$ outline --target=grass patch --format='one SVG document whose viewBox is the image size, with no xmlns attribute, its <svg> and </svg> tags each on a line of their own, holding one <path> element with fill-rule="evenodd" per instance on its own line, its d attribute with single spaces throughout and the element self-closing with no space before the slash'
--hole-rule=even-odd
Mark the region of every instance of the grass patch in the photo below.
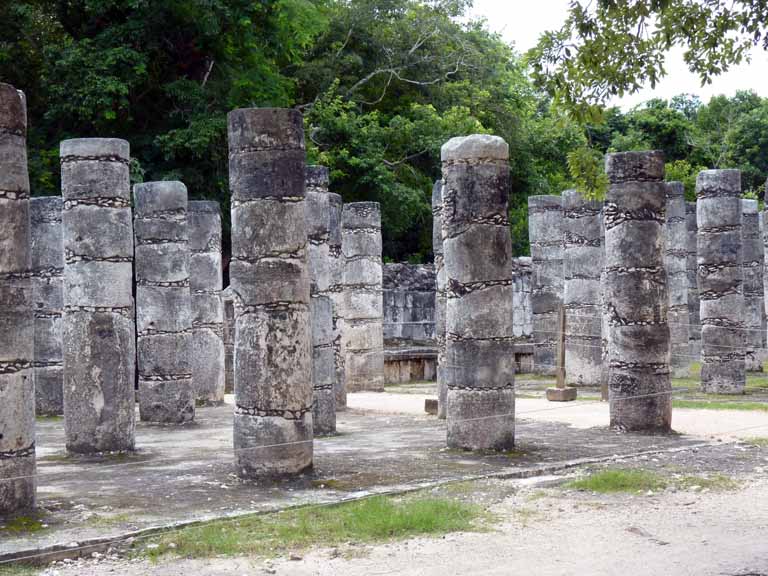
<svg viewBox="0 0 768 576">
<path fill-rule="evenodd" d="M 761 411 L 768 412 L 768 403 L 758 402 L 711 401 L 702 400 L 673 400 L 672 404 L 674 408 L 700 409 L 709 410 L 728 410 L 751 411 Z"/>
<path fill-rule="evenodd" d="M 768 447 L 768 437 L 752 437 L 748 438 L 745 438 L 741 440 L 744 444 L 745 443 L 760 447 Z"/>
<path fill-rule="evenodd" d="M 40 574 L 40 569 L 27 564 L 17 563 L 12 563 L 10 564 L 6 564 L 0 565 L 0 576 L 30 576 Z"/>
<path fill-rule="evenodd" d="M 734 490 L 741 485 L 739 482 L 723 474 L 718 473 L 710 476 L 685 476 L 679 479 L 675 479 L 674 483 L 676 487 L 683 489 L 690 489 L 696 486 L 705 489 L 713 491 L 723 491 Z"/>
<path fill-rule="evenodd" d="M 42 514 L 33 513 L 29 515 L 19 515 L 10 517 L 0 523 L 0 535 L 7 534 L 19 535 L 20 534 L 34 534 L 46 529 L 46 526 Z"/>
<path fill-rule="evenodd" d="M 133 515 L 126 513 L 121 513 L 114 515 L 102 515 L 96 514 L 88 519 L 88 524 L 95 526 L 101 526 L 106 527 L 124 524 L 134 523 L 136 519 Z"/>
<path fill-rule="evenodd" d="M 390 497 L 378 496 L 358 501 L 330 506 L 300 508 L 267 515 L 256 515 L 230 521 L 215 521 L 201 526 L 189 528 L 155 538 L 142 551 L 153 560 L 169 554 L 185 557 L 200 557 L 244 555 L 273 556 L 292 550 L 301 550 L 315 545 L 332 546 L 351 541 L 366 543 L 411 537 L 419 535 L 440 534 L 457 531 L 470 531 L 482 529 L 482 521 L 491 519 L 490 515 L 477 506 L 450 499 L 416 496 L 395 499 Z"/>
<path fill-rule="evenodd" d="M 41 422 L 54 422 L 63 421 L 63 416 L 59 415 L 36 415 L 36 421 Z"/>
<path fill-rule="evenodd" d="M 633 492 L 664 489 L 668 484 L 664 478 L 653 472 L 643 470 L 623 469 L 608 469 L 591 474 L 587 477 L 571 481 L 563 485 L 567 488 L 602 493 Z"/>
</svg>

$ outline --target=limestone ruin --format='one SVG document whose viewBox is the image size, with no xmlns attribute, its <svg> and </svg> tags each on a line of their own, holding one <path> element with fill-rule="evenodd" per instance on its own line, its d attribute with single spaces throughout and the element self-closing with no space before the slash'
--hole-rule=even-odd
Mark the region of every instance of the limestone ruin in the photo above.
<svg viewBox="0 0 768 576">
<path fill-rule="evenodd" d="M 684 188 L 682 182 L 668 182 L 666 186 L 667 198 L 666 207 L 664 262 L 666 270 L 669 303 L 668 312 L 668 321 L 670 332 L 670 369 L 673 378 L 687 378 L 690 373 L 689 317 L 688 300 L 689 290 L 687 270 L 688 244 L 688 234 L 684 193 Z"/>
<path fill-rule="evenodd" d="M 743 253 L 742 257 L 743 267 L 743 286 L 745 315 L 744 319 L 745 329 L 745 369 L 749 372 L 762 372 L 765 355 L 765 347 L 764 342 L 766 330 L 765 323 L 763 276 L 764 261 L 763 243 L 760 231 L 757 200 L 749 199 L 742 199 L 742 233 Z"/>
</svg>

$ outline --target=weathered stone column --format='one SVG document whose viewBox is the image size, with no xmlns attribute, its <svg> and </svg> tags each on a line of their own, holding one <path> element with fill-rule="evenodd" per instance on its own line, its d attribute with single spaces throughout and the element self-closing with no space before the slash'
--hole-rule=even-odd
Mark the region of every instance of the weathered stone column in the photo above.
<svg viewBox="0 0 768 576">
<path fill-rule="evenodd" d="M 310 287 L 307 259 L 307 228 L 305 216 L 305 162 L 303 120 L 299 111 L 286 109 L 237 109 L 228 114 L 230 188 L 232 196 L 232 254 L 230 274 L 235 310 L 235 345 L 234 366 L 235 388 L 234 446 L 237 473 L 244 478 L 298 473 L 313 465 L 313 440 L 311 364 Z"/>
<path fill-rule="evenodd" d="M 742 199 L 742 226 L 744 297 L 745 315 L 745 369 L 750 372 L 762 372 L 765 353 L 763 341 L 765 331 L 764 320 L 764 298 L 763 275 L 764 264 L 763 243 L 760 232 L 757 200 Z"/>
<path fill-rule="evenodd" d="M 688 285 L 689 343 L 690 362 L 699 362 L 701 354 L 701 330 L 699 310 L 700 305 L 697 278 L 697 215 L 696 202 L 686 202 L 687 239 L 686 256 L 686 265 Z"/>
<path fill-rule="evenodd" d="M 332 343 L 334 359 L 334 383 L 335 411 L 346 410 L 345 363 L 344 330 L 344 300 L 345 292 L 343 279 L 344 271 L 344 261 L 342 249 L 342 216 L 343 206 L 342 197 L 338 194 L 328 192 L 329 214 L 329 237 L 330 283 L 329 290 L 332 301 Z"/>
<path fill-rule="evenodd" d="M 342 248 L 344 256 L 344 283 L 346 290 L 344 309 L 345 377 L 346 392 L 363 391 L 382 391 L 384 386 L 382 273 L 382 245 L 380 208 L 378 203 L 370 202 L 344 204 L 342 216 Z"/>
<path fill-rule="evenodd" d="M 34 305 L 35 328 L 34 343 L 35 353 L 34 360 L 35 402 L 37 415 L 63 415 L 63 363 L 61 322 L 63 306 L 63 272 L 64 260 L 61 219 L 63 203 L 61 197 L 41 197 L 31 199 L 30 204 L 31 232 L 32 286 Z"/>
<path fill-rule="evenodd" d="M 670 432 L 671 427 L 671 387 L 669 363 L 670 337 L 667 317 L 668 297 L 663 251 L 666 198 L 666 186 L 664 182 L 664 158 L 662 152 L 628 152 L 606 155 L 606 170 L 610 183 L 605 206 L 605 294 L 610 334 L 608 378 L 611 427 L 628 431 Z"/>
<path fill-rule="evenodd" d="M 32 303 L 32 285 L 27 275 L 31 267 L 30 242 L 29 187 L 26 145 L 26 102 L 23 94 L 11 85 L 0 83 L 0 515 L 35 506 L 36 488 L 35 433 L 35 397 L 32 365 L 34 354 L 34 321 Z"/>
<path fill-rule="evenodd" d="M 763 257 L 764 261 L 763 272 L 763 286 L 764 300 L 763 298 L 764 308 L 762 322 L 763 329 L 762 332 L 762 347 L 764 351 L 764 354 L 768 353 L 768 309 L 768 299 L 765 298 L 766 290 L 766 286 L 768 283 L 768 274 L 766 274 L 765 261 L 765 252 L 763 249 Z M 760 236 L 764 248 L 765 242 L 765 212 L 759 212 L 759 218 L 758 216 Z"/>
<path fill-rule="evenodd" d="M 222 236 L 220 207 L 217 201 L 190 201 L 188 205 L 188 225 L 190 257 L 189 262 L 192 315 L 192 358 L 191 362 L 193 386 L 197 401 L 209 405 L 218 405 L 224 402 L 225 382 L 224 303 L 220 295 L 223 287 L 221 242 Z"/>
<path fill-rule="evenodd" d="M 573 386 L 599 386 L 602 378 L 602 360 L 600 279 L 603 262 L 603 249 L 601 237 L 602 202 L 585 200 L 576 190 L 565 190 L 562 195 L 564 244 L 562 257 L 564 282 L 563 303 L 565 310 L 565 366 L 566 384 Z"/>
<path fill-rule="evenodd" d="M 335 384 L 336 370 L 333 342 L 333 302 L 330 290 L 332 282 L 330 243 L 331 208 L 328 191 L 329 179 L 328 168 L 321 166 L 307 166 L 305 174 L 306 196 L 305 200 L 308 236 L 308 255 L 310 282 L 310 311 L 312 327 L 312 351 L 313 423 L 315 435 L 326 434 L 333 434 L 336 430 Z"/>
<path fill-rule="evenodd" d="M 62 219 L 64 254 L 64 305 L 63 324 L 64 366 L 64 405 L 66 446 L 69 451 L 79 453 L 133 450 L 135 421 L 134 396 L 136 351 L 133 288 L 133 265 L 134 243 L 129 176 L 129 144 L 125 140 L 92 138 L 63 141 L 60 146 L 62 195 L 64 200 Z"/>
<path fill-rule="evenodd" d="M 447 444 L 452 448 L 505 450 L 514 447 L 515 421 L 513 302 L 512 251 L 507 208 L 509 189 L 508 144 L 498 136 L 473 135 L 462 138 L 451 138 L 441 149 L 443 188 L 442 234 L 446 277 L 446 344 L 444 373 L 448 390 L 447 415 Z"/>
<path fill-rule="evenodd" d="M 532 272 L 533 283 L 531 299 L 533 316 L 534 350 L 534 369 L 537 374 L 554 375 L 557 369 L 556 355 L 558 332 L 558 309 L 562 305 L 563 287 L 563 214 L 561 197 L 552 195 L 528 196 L 528 223 L 531 254 L 533 267 Z"/>
<path fill-rule="evenodd" d="M 446 290 L 446 282 L 442 234 L 442 195 L 443 181 L 441 179 L 436 181 L 433 187 L 431 200 L 433 219 L 433 228 L 432 241 L 436 279 L 435 312 L 435 338 L 437 346 L 437 367 L 436 374 L 438 397 L 438 411 L 437 415 L 439 419 L 445 419 L 447 411 L 447 389 L 444 372 L 445 368 Z"/>
<path fill-rule="evenodd" d="M 670 369 L 673 377 L 684 378 L 690 375 L 689 367 L 690 363 L 688 293 L 687 261 L 688 237 L 684 191 L 682 182 L 667 182 L 666 187 L 667 196 L 666 209 L 664 264 L 666 269 L 669 304 L 668 313 L 668 323 L 670 331 Z"/>
<path fill-rule="evenodd" d="M 699 173 L 696 181 L 698 237 L 697 245 L 698 279 L 702 333 L 702 359 L 701 384 L 703 392 L 738 394 L 744 393 L 745 384 L 745 314 L 743 290 L 743 254 L 741 234 L 741 180 L 739 170 L 707 170 Z"/>
<path fill-rule="evenodd" d="M 192 384 L 191 347 L 192 340 L 187 215 L 187 190 L 183 183 L 175 181 L 142 183 L 134 186 L 134 209 L 137 328 L 137 353 L 140 417 L 142 421 L 165 423 L 183 423 L 195 419 L 195 394 Z"/>
<path fill-rule="evenodd" d="M 232 289 L 233 287 L 229 286 L 222 291 L 221 296 L 224 318 L 223 333 L 223 337 L 225 352 L 225 394 L 234 394 L 234 336 L 235 330 L 234 299 Z"/>
</svg>

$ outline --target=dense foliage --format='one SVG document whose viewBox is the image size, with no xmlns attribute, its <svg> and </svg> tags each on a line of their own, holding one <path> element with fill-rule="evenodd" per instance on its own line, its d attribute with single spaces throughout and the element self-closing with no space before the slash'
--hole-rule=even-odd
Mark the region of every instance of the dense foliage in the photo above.
<svg viewBox="0 0 768 576">
<path fill-rule="evenodd" d="M 295 106 L 305 114 L 308 160 L 330 167 L 333 190 L 342 194 L 345 201 L 374 200 L 382 203 L 385 257 L 395 260 L 428 260 L 431 250 L 431 186 L 440 173 L 439 146 L 452 136 L 484 131 L 502 136 L 510 145 L 512 235 L 516 254 L 527 254 L 527 195 L 558 194 L 567 186 L 596 187 L 605 185 L 600 165 L 604 151 L 654 147 L 667 152 L 669 174 L 686 182 L 689 190 L 700 166 L 737 166 L 745 172 L 745 188 L 758 189 L 768 172 L 768 102 L 750 93 L 714 99 L 704 106 L 694 97 L 682 96 L 669 102 L 655 101 L 624 114 L 615 108 L 604 111 L 602 123 L 583 125 L 556 111 L 551 98 L 532 83 L 527 61 L 479 22 L 465 19 L 468 0 L 17 0 L 0 4 L 0 80 L 14 84 L 28 94 L 30 121 L 30 168 L 34 194 L 58 194 L 58 143 L 65 138 L 97 136 L 126 138 L 131 144 L 133 181 L 178 178 L 186 183 L 192 197 L 217 199 L 228 214 L 226 112 L 243 106 Z"/>
</svg>

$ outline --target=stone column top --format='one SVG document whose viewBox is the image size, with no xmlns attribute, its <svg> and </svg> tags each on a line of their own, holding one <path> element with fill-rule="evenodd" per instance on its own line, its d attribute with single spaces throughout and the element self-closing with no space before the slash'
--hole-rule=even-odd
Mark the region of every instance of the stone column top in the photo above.
<svg viewBox="0 0 768 576">
<path fill-rule="evenodd" d="M 716 197 L 741 197 L 741 174 L 740 170 L 734 169 L 725 169 L 723 170 L 707 170 L 699 172 L 696 182 L 696 192 L 697 198 Z"/>
<path fill-rule="evenodd" d="M 319 165 L 307 165 L 305 168 L 305 181 L 307 187 L 314 187 L 327 189 L 329 185 L 329 171 L 327 167 Z"/>
<path fill-rule="evenodd" d="M 562 210 L 563 200 L 562 196 L 552 195 L 533 195 L 527 197 L 529 211 L 537 212 L 542 211 L 558 211 Z"/>
<path fill-rule="evenodd" d="M 221 209 L 218 201 L 200 200 L 189 201 L 187 207 L 188 212 L 201 213 L 221 214 Z"/>
<path fill-rule="evenodd" d="M 567 189 L 562 192 L 561 201 L 563 210 L 568 212 L 563 217 L 576 218 L 583 216 L 596 216 L 602 209 L 602 202 L 598 200 L 589 200 L 583 197 L 581 193 L 574 189 Z"/>
<path fill-rule="evenodd" d="M 62 163 L 75 160 L 88 160 L 93 159 L 113 161 L 128 163 L 130 156 L 130 144 L 126 140 L 113 138 L 82 138 L 78 139 L 63 140 L 60 144 L 60 157 Z"/>
<path fill-rule="evenodd" d="M 671 181 L 667 182 L 666 195 L 668 199 L 680 198 L 684 198 L 685 191 L 683 183 L 678 181 Z"/>
<path fill-rule="evenodd" d="M 30 198 L 30 219 L 32 224 L 53 223 L 60 223 L 62 218 L 63 199 L 59 196 L 46 196 L 42 197 Z"/>
<path fill-rule="evenodd" d="M 605 171 L 611 183 L 618 183 L 632 181 L 663 180 L 665 171 L 664 166 L 664 156 L 662 151 L 636 151 L 607 154 L 605 161 Z"/>
<path fill-rule="evenodd" d="M 247 150 L 271 150 L 304 149 L 304 143 L 303 116 L 298 110 L 282 108 L 243 108 L 233 110 L 228 113 L 228 136 L 230 153 Z"/>
<path fill-rule="evenodd" d="M 0 133 L 8 133 L 21 136 L 26 136 L 26 112 L 25 101 L 23 93 L 11 85 L 4 83 L 0 83 Z"/>
<path fill-rule="evenodd" d="M 187 188 L 181 181 L 156 181 L 137 184 L 133 187 L 134 197 L 134 213 L 136 218 L 145 218 L 162 217 L 166 212 L 184 210 L 187 204 Z"/>
<path fill-rule="evenodd" d="M 360 229 L 381 228 L 381 221 L 380 204 L 377 202 L 356 202 L 354 203 L 347 203 L 343 205 L 342 220 L 342 228 L 347 230 Z"/>
<path fill-rule="evenodd" d="M 742 209 L 743 214 L 758 214 L 758 201 L 754 199 L 741 199 L 741 203 Z"/>
<path fill-rule="evenodd" d="M 509 157 L 509 146 L 502 137 L 485 134 L 475 134 L 467 136 L 450 138 L 441 148 L 441 161 L 449 163 L 458 161 L 489 162 L 507 161 Z"/>
</svg>

